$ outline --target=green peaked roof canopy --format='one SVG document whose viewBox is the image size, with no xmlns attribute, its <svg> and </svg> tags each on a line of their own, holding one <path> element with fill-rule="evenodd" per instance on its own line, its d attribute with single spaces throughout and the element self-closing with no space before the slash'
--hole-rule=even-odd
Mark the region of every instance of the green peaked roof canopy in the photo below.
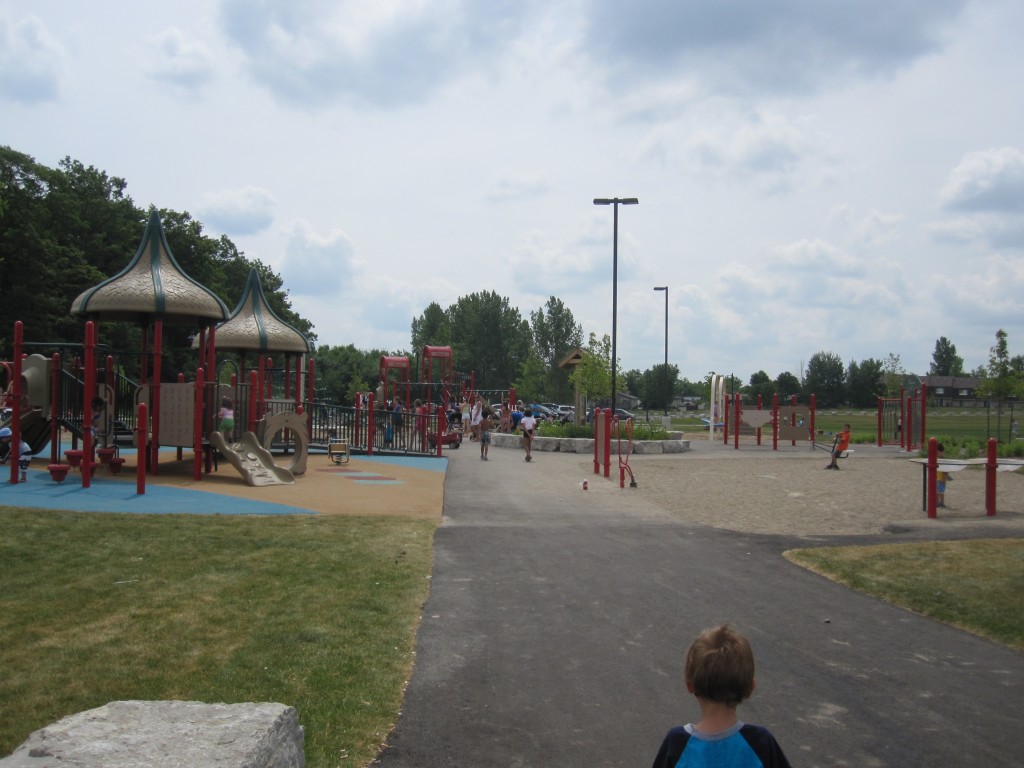
<svg viewBox="0 0 1024 768">
<path fill-rule="evenodd" d="M 227 307 L 217 295 L 187 275 L 176 261 L 168 245 L 159 215 L 154 207 L 151 211 L 140 246 L 129 265 L 119 273 L 80 294 L 72 303 L 71 314 L 87 319 L 94 318 L 136 321 L 151 317 L 167 322 L 194 323 L 201 325 L 210 325 L 224 320 L 228 315 Z"/>
<path fill-rule="evenodd" d="M 216 346 L 221 350 L 258 351 L 262 353 L 285 353 L 304 354 L 312 351 L 308 339 L 299 331 L 279 318 L 273 311 L 267 301 L 256 269 L 251 269 L 242 297 L 228 319 L 216 328 Z"/>
</svg>

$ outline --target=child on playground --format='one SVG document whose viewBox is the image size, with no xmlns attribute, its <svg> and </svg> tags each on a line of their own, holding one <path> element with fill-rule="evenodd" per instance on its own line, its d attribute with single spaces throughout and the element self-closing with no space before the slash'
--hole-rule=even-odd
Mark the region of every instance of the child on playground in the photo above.
<svg viewBox="0 0 1024 768">
<path fill-rule="evenodd" d="M 837 462 L 843 453 L 849 448 L 851 427 L 850 424 L 845 424 L 843 429 L 835 439 L 831 455 L 831 463 L 824 468 L 828 469 L 840 469 Z"/>
<path fill-rule="evenodd" d="M 233 403 L 230 398 L 225 397 L 222 400 L 221 406 L 218 412 L 218 430 L 230 441 L 234 426 L 234 420 Z"/>
<path fill-rule="evenodd" d="M 24 483 L 27 479 L 27 472 L 31 459 L 32 451 L 27 442 L 21 439 L 18 454 L 18 461 L 20 469 L 20 480 Z M 6 463 L 10 456 L 12 447 L 11 443 L 13 436 L 12 430 L 8 427 L 4 427 L 0 429 L 0 463 Z"/>
<path fill-rule="evenodd" d="M 532 411 L 530 408 L 526 408 L 522 419 L 520 420 L 519 425 L 523 435 L 522 442 L 525 452 L 525 462 L 532 462 L 532 442 L 535 432 L 537 423 Z"/>
<path fill-rule="evenodd" d="M 942 470 L 938 470 L 936 474 L 936 507 L 945 509 L 944 498 L 947 482 L 952 480 L 951 473 Z M 944 443 L 937 443 L 936 447 L 937 451 L 937 458 L 941 460 L 944 456 Z"/>
<path fill-rule="evenodd" d="M 755 666 L 751 647 L 747 638 L 725 625 L 703 631 L 694 641 L 687 652 L 685 666 L 685 683 L 687 690 L 698 699 L 701 715 L 698 722 L 672 728 L 665 737 L 652 768 L 674 768 L 678 765 L 712 765 L 724 768 L 789 768 L 790 764 L 772 734 L 764 727 L 744 723 L 738 719 L 736 710 L 740 703 L 751 696 L 755 688 Z"/>
<path fill-rule="evenodd" d="M 480 424 L 480 442 L 481 460 L 488 461 L 488 451 L 491 440 L 491 432 L 493 429 L 493 420 L 490 408 L 486 408 Z"/>
</svg>

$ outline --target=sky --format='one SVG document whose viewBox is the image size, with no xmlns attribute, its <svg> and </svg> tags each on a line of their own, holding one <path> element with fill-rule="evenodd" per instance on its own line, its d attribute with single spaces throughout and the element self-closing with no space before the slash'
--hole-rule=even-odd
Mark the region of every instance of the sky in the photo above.
<svg viewBox="0 0 1024 768">
<path fill-rule="evenodd" d="M 755 372 L 802 374 L 812 354 L 828 351 L 848 363 L 897 355 L 906 373 L 928 374 L 937 338 L 948 337 L 969 370 L 986 363 L 998 329 L 1007 330 L 1010 354 L 1024 354 L 1024 4 L 1017 0 L 632 0 L 474 0 L 177 0 L 171 4 L 117 0 L 0 0 L 0 142 L 53 168 L 66 156 L 125 180 L 135 204 L 190 212 L 211 236 L 227 235 L 246 255 L 280 273 L 295 310 L 314 324 L 319 344 L 409 350 L 411 322 L 433 301 L 445 308 L 472 292 L 495 291 L 528 317 L 556 295 L 588 334 L 612 334 L 613 294 L 620 370 L 651 368 L 665 360 L 665 294 L 652 288 L 668 285 L 668 359 L 691 381 L 715 371 L 747 379 Z M 620 206 L 616 257 L 612 209 L 593 199 L 638 197 L 639 205 Z"/>
</svg>

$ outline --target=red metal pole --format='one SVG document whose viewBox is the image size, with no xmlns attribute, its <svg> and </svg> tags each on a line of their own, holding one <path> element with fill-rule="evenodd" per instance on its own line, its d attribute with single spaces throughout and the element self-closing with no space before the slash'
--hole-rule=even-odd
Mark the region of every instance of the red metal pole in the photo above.
<svg viewBox="0 0 1024 768">
<path fill-rule="evenodd" d="M 136 471 L 137 491 L 137 495 L 144 495 L 146 482 L 146 466 L 148 427 L 147 420 L 148 416 L 146 403 L 143 402 L 138 404 L 137 413 L 137 435 L 136 439 L 137 451 L 137 467 Z"/>
<path fill-rule="evenodd" d="M 22 373 L 23 325 L 22 321 L 16 321 L 14 328 L 13 351 L 13 368 L 11 390 L 13 399 L 12 408 L 12 434 L 9 457 L 11 468 L 11 483 L 16 485 L 19 481 L 19 467 L 21 432 L 20 424 L 22 412 L 22 396 L 21 381 Z"/>
<path fill-rule="evenodd" d="M 601 409 L 597 408 L 594 411 L 593 421 L 594 427 L 593 469 L 593 474 L 600 474 L 599 446 L 600 440 L 599 417 L 600 419 Z"/>
<path fill-rule="evenodd" d="M 741 398 L 739 392 L 735 392 L 734 395 L 734 449 L 739 450 L 739 437 L 741 418 Z"/>
<path fill-rule="evenodd" d="M 922 445 L 926 439 L 926 413 L 927 391 L 927 383 L 922 382 L 920 391 L 921 403 L 921 418 L 920 430 Z"/>
<path fill-rule="evenodd" d="M 927 514 L 928 518 L 937 518 L 937 469 L 938 465 L 937 456 L 937 439 L 933 437 L 928 440 L 927 477 Z"/>
<path fill-rule="evenodd" d="M 883 425 L 883 398 L 879 397 L 877 405 L 877 446 L 881 448 L 883 441 L 882 435 Z"/>
<path fill-rule="evenodd" d="M 183 446 L 178 446 L 176 450 L 176 461 L 182 461 L 183 457 Z M 180 371 L 177 378 L 178 384 L 182 384 L 185 382 L 184 373 Z"/>
<path fill-rule="evenodd" d="M 797 397 L 795 394 L 791 396 L 791 406 L 793 406 L 794 410 L 791 414 L 791 427 L 795 426 L 796 420 L 795 407 L 797 403 Z M 796 442 L 794 438 L 791 441 L 791 447 L 795 447 Z"/>
<path fill-rule="evenodd" d="M 613 408 L 608 408 L 604 410 L 605 426 L 603 440 L 603 457 L 604 467 L 603 474 L 606 478 L 610 476 L 610 443 Z"/>
<path fill-rule="evenodd" d="M 811 392 L 810 399 L 810 429 L 809 433 L 810 437 L 812 451 L 814 447 L 814 441 L 816 433 L 816 395 Z"/>
<path fill-rule="evenodd" d="M 760 425 L 756 431 L 756 445 L 761 447 L 762 435 L 762 429 Z M 759 412 L 763 410 L 763 396 L 759 393 L 757 397 L 757 409 Z"/>
<path fill-rule="evenodd" d="M 152 399 L 151 409 L 152 425 L 152 437 L 150 446 L 151 454 L 151 470 L 154 475 L 159 474 L 160 422 L 160 386 L 162 379 L 162 320 L 155 320 L 154 327 L 153 344 L 154 348 L 153 361 L 153 376 L 151 385 Z"/>
<path fill-rule="evenodd" d="M 375 392 L 371 391 L 368 396 L 367 403 L 367 438 L 366 442 L 367 448 L 367 455 L 372 456 L 373 454 L 375 431 L 376 426 L 374 417 L 375 411 Z M 439 432 L 438 439 L 441 440 L 442 436 Z"/>
<path fill-rule="evenodd" d="M 60 436 L 59 409 L 61 361 L 61 353 L 53 353 L 51 360 L 51 367 L 50 371 L 51 379 L 50 395 L 51 393 L 50 414 L 51 438 L 51 463 L 60 463 Z"/>
<path fill-rule="evenodd" d="M 83 412 L 83 454 L 81 464 L 82 487 L 88 489 L 91 485 L 91 479 L 94 463 L 93 453 L 95 445 L 95 437 L 93 433 L 92 410 L 92 399 L 95 393 L 95 324 L 90 320 L 85 327 L 85 339 L 84 352 L 85 360 L 84 383 Z"/>
<path fill-rule="evenodd" d="M 256 414 L 258 390 L 258 373 L 254 370 L 250 370 L 248 420 L 247 431 L 255 433 L 256 429 L 257 413 Z"/>
<path fill-rule="evenodd" d="M 773 396 L 772 408 L 773 412 L 773 444 L 772 449 L 777 452 L 778 444 L 778 423 L 779 415 L 778 411 L 779 403 L 779 398 L 778 393 L 774 393 Z"/>
<path fill-rule="evenodd" d="M 193 479 L 199 481 L 202 477 L 202 460 L 203 456 L 202 441 L 203 437 L 204 389 L 204 369 L 200 366 L 196 372 L 194 400 L 193 445 L 194 456 L 193 465 Z"/>
<path fill-rule="evenodd" d="M 996 479 L 998 463 L 997 458 L 997 440 L 994 438 L 989 438 L 987 446 L 986 481 L 986 516 L 996 516 Z"/>
</svg>

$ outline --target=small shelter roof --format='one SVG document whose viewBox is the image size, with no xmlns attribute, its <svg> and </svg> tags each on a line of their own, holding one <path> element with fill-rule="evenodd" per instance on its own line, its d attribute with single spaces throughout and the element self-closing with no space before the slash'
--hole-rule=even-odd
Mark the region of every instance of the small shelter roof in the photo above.
<svg viewBox="0 0 1024 768">
<path fill-rule="evenodd" d="M 264 353 L 285 353 L 304 354 L 311 351 L 311 346 L 305 335 L 278 317 L 268 303 L 256 269 L 251 269 L 241 298 L 227 320 L 216 328 L 216 345 L 218 350 L 257 351 Z M 192 345 L 197 346 L 198 340 Z"/>
<path fill-rule="evenodd" d="M 154 207 L 151 212 L 139 247 L 131 261 L 122 271 L 80 294 L 72 303 L 71 314 L 86 319 L 103 319 L 139 321 L 151 317 L 167 322 L 194 323 L 210 325 L 224 320 L 228 314 L 227 307 L 217 295 L 187 275 L 176 261 L 168 245 L 159 215 Z"/>
</svg>

